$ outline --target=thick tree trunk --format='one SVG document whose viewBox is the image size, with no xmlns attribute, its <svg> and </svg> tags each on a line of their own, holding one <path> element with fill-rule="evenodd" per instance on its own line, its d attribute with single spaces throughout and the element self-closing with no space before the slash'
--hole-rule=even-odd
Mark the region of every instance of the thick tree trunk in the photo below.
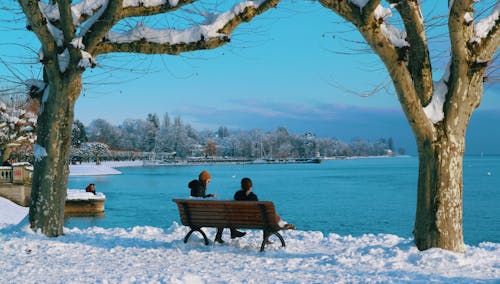
<svg viewBox="0 0 500 284">
<path fill-rule="evenodd" d="M 51 237 L 63 235 L 64 212 L 69 172 L 68 160 L 71 140 L 71 130 L 74 114 L 74 103 L 81 90 L 81 75 L 66 75 L 51 80 L 42 98 L 40 114 L 38 118 L 38 135 L 35 147 L 35 160 L 29 217 L 32 230 L 40 230 L 44 234 Z"/>
<path fill-rule="evenodd" d="M 463 253 L 464 247 L 462 225 L 462 192 L 463 188 L 462 177 L 462 169 L 465 138 L 448 134 L 440 135 L 439 139 L 433 143 L 428 141 L 418 141 L 419 161 L 419 171 L 416 216 L 414 230 L 415 243 L 420 251 L 435 247 Z"/>
</svg>

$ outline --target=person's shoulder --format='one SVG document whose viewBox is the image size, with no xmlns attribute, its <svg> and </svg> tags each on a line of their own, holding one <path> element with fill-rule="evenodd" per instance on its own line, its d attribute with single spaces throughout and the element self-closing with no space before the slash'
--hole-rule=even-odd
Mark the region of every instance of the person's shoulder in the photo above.
<svg viewBox="0 0 500 284">
<path fill-rule="evenodd" d="M 195 179 L 194 179 L 188 183 L 188 187 L 192 189 L 195 188 L 199 187 L 201 184 L 199 180 Z"/>
<path fill-rule="evenodd" d="M 239 190 L 235 192 L 234 199 L 236 200 L 245 200 L 245 194 L 244 190 Z"/>
<path fill-rule="evenodd" d="M 252 192 L 251 192 L 248 197 L 252 200 L 257 201 L 258 201 L 258 199 L 257 195 Z"/>
</svg>

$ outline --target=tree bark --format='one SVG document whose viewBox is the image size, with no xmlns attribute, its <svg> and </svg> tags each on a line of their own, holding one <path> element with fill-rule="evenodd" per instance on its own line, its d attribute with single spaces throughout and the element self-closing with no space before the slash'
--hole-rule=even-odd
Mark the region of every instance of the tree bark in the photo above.
<svg viewBox="0 0 500 284">
<path fill-rule="evenodd" d="M 41 152 L 36 153 L 32 183 L 32 188 L 29 215 L 31 227 L 35 231 L 39 230 L 47 236 L 52 237 L 62 235 L 64 222 L 64 208 L 66 199 L 69 171 L 68 160 L 71 141 L 71 131 L 74 114 L 74 103 L 81 90 L 81 73 L 74 74 L 62 74 L 58 76 L 52 76 L 41 103 L 41 109 L 37 122 L 38 128 L 37 147 Z"/>
<path fill-rule="evenodd" d="M 464 249 L 462 222 L 462 192 L 463 188 L 462 177 L 462 171 L 464 143 L 464 137 L 455 137 L 455 139 L 448 139 L 446 135 L 441 135 L 436 142 L 426 140 L 418 142 L 419 162 L 419 173 L 417 193 L 417 202 L 415 224 L 413 231 L 415 243 L 420 251 L 435 247 L 463 253 Z"/>
</svg>

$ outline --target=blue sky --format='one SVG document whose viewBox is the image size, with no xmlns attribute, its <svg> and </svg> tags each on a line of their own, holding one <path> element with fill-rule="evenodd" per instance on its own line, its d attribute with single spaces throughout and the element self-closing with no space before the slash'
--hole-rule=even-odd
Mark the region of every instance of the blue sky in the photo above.
<svg viewBox="0 0 500 284">
<path fill-rule="evenodd" d="M 300 1 L 287 1 L 248 24 L 243 24 L 234 32 L 230 45 L 214 50 L 197 52 L 175 56 L 150 56 L 126 54 L 98 57 L 99 68 L 86 71 L 83 92 L 75 106 L 76 118 L 87 124 L 94 119 L 102 118 L 119 125 L 126 118 L 146 118 L 148 113 L 157 113 L 160 117 L 167 111 L 171 117 L 178 116 L 197 129 L 215 129 L 221 125 L 236 129 L 248 129 L 257 128 L 269 130 L 284 126 L 296 133 L 311 131 L 322 137 L 335 137 L 348 141 L 354 138 L 372 139 L 393 137 L 397 147 L 405 147 L 409 153 L 415 153 L 414 139 L 396 97 L 392 91 L 392 85 L 388 84 L 389 93 L 382 92 L 366 97 L 358 95 L 369 92 L 378 84 L 387 80 L 387 73 L 376 56 L 357 52 L 366 46 L 349 42 L 341 39 L 361 40 L 357 32 L 333 13 L 316 3 Z M 467 145 L 469 153 L 499 153 L 500 137 L 490 133 L 500 133 L 500 87 L 487 87 L 481 107 L 474 114 L 469 128 Z M 435 64 L 434 69 L 439 70 L 440 64 Z"/>
</svg>

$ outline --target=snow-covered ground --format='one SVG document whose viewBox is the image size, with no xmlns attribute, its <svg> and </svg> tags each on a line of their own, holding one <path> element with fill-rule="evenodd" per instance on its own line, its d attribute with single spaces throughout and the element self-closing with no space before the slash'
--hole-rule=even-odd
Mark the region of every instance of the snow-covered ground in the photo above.
<svg viewBox="0 0 500 284">
<path fill-rule="evenodd" d="M 67 196 L 66 200 L 88 200 L 93 199 L 98 200 L 102 200 L 106 198 L 104 194 L 100 192 L 96 192 L 96 194 L 94 194 L 90 192 L 86 192 L 85 190 L 75 189 L 68 189 Z"/>
<path fill-rule="evenodd" d="M 182 240 L 189 229 L 171 220 L 167 220 L 164 228 L 147 227 L 121 228 L 106 228 L 94 227 L 85 229 L 65 228 L 65 235 L 53 239 L 31 231 L 26 217 L 28 210 L 0 197 L 0 283 L 432 283 L 500 283 L 500 243 L 482 243 L 477 246 L 467 246 L 465 255 L 433 248 L 422 253 L 417 250 L 412 240 L 388 234 L 358 236 L 341 236 L 334 233 L 327 235 L 314 231 L 289 230 L 283 232 L 287 247 L 281 248 L 276 238 L 274 244 L 268 245 L 264 253 L 259 253 L 262 231 L 246 230 L 248 235 L 231 241 L 225 229 L 225 244 L 204 245 L 201 236 L 195 233 L 185 245 Z M 215 229 L 205 229 L 210 239 L 214 239 Z"/>
<path fill-rule="evenodd" d="M 143 161 L 136 160 L 138 161 L 117 161 L 103 162 L 99 165 L 95 165 L 95 163 L 85 163 L 74 165 L 69 165 L 70 172 L 70 176 L 86 176 L 107 175 L 111 175 L 120 174 L 122 173 L 114 168 L 121 167 L 136 167 L 143 166 Z"/>
<path fill-rule="evenodd" d="M 50 238 L 30 231 L 25 218 L 19 225 L 4 226 L 0 233 L 0 283 L 224 283 L 431 283 L 498 283 L 500 279 L 500 244 L 483 243 L 476 247 L 468 247 L 465 255 L 436 249 L 420 252 L 416 249 L 411 239 L 404 239 L 394 235 L 365 235 L 360 237 L 342 236 L 332 233 L 328 235 L 311 231 L 287 231 L 283 233 L 287 246 L 283 248 L 279 247 L 278 241 L 268 247 L 263 254 L 258 251 L 262 236 L 261 232 L 247 230 L 248 234 L 241 239 L 231 240 L 228 235 L 223 236 L 227 242 L 223 245 L 203 245 L 200 236 L 195 233 L 186 245 L 182 240 L 188 229 L 174 222 L 169 228 L 137 227 L 126 229 L 119 228 L 107 229 L 96 227 L 85 229 L 65 229 L 65 235 L 57 238 Z M 1 214 L 0 223 L 16 223 L 4 219 L 5 201 L 0 200 Z M 214 237 L 215 229 L 207 229 L 210 239 Z"/>
</svg>

